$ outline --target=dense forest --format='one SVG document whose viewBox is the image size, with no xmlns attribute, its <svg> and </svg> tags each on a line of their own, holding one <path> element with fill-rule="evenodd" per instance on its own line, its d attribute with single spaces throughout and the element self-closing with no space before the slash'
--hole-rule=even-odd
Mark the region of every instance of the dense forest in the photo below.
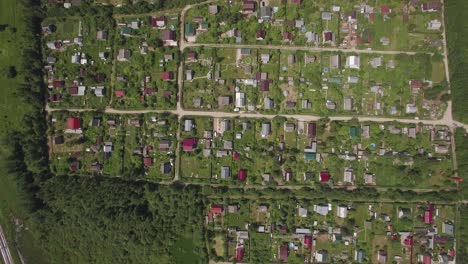
<svg viewBox="0 0 468 264">
<path fill-rule="evenodd" d="M 453 115 L 456 120 L 466 123 L 468 123 L 468 104 L 464 103 L 468 100 L 468 94 L 466 91 L 466 84 L 468 80 L 466 73 L 468 70 L 468 27 L 466 27 L 468 20 L 466 14 L 466 10 L 468 10 L 468 1 L 464 0 L 451 0 L 449 1 L 445 1 L 445 20 L 447 39 L 447 46 L 449 54 L 448 60 L 449 58 L 450 79 L 453 102 Z"/>
</svg>

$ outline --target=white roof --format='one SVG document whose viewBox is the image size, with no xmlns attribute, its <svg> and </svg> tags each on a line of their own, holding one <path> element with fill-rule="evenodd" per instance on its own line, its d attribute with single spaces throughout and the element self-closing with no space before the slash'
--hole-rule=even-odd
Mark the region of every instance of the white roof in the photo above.
<svg viewBox="0 0 468 264">
<path fill-rule="evenodd" d="M 359 56 L 348 56 L 346 62 L 346 66 L 349 68 L 355 69 L 359 69 L 360 67 L 360 60 Z"/>
</svg>

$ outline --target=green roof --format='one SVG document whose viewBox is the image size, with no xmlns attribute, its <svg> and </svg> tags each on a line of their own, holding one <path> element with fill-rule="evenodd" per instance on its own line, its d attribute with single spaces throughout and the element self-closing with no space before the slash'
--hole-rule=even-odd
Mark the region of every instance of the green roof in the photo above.
<svg viewBox="0 0 468 264">
<path fill-rule="evenodd" d="M 204 29 L 208 29 L 209 25 L 208 23 L 204 22 L 201 24 L 201 28 Z"/>
<path fill-rule="evenodd" d="M 306 152 L 305 155 L 305 159 L 309 161 L 310 160 L 315 160 L 316 158 L 316 153 L 308 152 Z"/>
<path fill-rule="evenodd" d="M 134 30 L 132 28 L 128 27 L 122 27 L 120 31 L 120 34 L 123 35 L 132 35 L 134 34 Z"/>
<path fill-rule="evenodd" d="M 185 35 L 194 35 L 195 33 L 195 29 L 193 25 L 194 24 L 188 23 L 186 23 L 185 26 Z"/>
<path fill-rule="evenodd" d="M 241 48 L 241 54 L 244 55 L 250 55 L 251 53 L 251 49 L 247 48 Z"/>
<path fill-rule="evenodd" d="M 340 84 L 342 83 L 342 78 L 340 77 L 331 77 L 329 82 L 331 83 Z"/>
<path fill-rule="evenodd" d="M 359 135 L 358 128 L 356 127 L 350 127 L 350 130 L 349 128 L 351 138 L 355 138 L 360 136 Z"/>
</svg>

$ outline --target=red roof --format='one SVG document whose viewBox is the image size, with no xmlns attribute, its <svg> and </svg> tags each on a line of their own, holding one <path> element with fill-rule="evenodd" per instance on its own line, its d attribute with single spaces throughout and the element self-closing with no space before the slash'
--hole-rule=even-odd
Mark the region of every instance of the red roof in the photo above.
<svg viewBox="0 0 468 264">
<path fill-rule="evenodd" d="M 236 254 L 236 261 L 238 262 L 242 262 L 244 254 L 244 248 L 239 247 L 238 249 L 237 247 Z"/>
<path fill-rule="evenodd" d="M 438 11 L 440 8 L 440 4 L 437 2 L 431 2 L 427 3 L 423 3 L 421 6 L 423 11 Z"/>
<path fill-rule="evenodd" d="M 210 212 L 213 214 L 222 214 L 223 210 L 223 206 L 218 204 L 213 204 L 211 207 Z"/>
<path fill-rule="evenodd" d="M 330 176 L 329 172 L 320 172 L 320 181 L 321 183 L 325 183 L 329 182 L 330 178 Z"/>
<path fill-rule="evenodd" d="M 424 255 L 423 258 L 423 264 L 430 264 L 432 263 L 431 256 L 429 255 Z"/>
<path fill-rule="evenodd" d="M 125 91 L 121 90 L 116 90 L 115 93 L 116 98 L 117 97 L 121 97 L 125 96 Z"/>
<path fill-rule="evenodd" d="M 72 117 L 67 119 L 67 128 L 70 129 L 79 129 L 81 128 L 80 119 L 76 117 Z"/>
<path fill-rule="evenodd" d="M 260 80 L 260 90 L 266 92 L 264 91 L 269 91 L 269 89 L 270 81 L 268 80 Z"/>
<path fill-rule="evenodd" d="M 256 33 L 256 37 L 257 39 L 261 39 L 265 38 L 266 34 L 267 33 L 263 30 L 258 30 Z"/>
<path fill-rule="evenodd" d="M 293 37 L 292 33 L 290 32 L 283 32 L 283 40 L 291 41 Z"/>
<path fill-rule="evenodd" d="M 413 238 L 412 236 L 408 236 L 404 241 L 404 245 L 407 246 L 412 246 L 413 244 Z"/>
<path fill-rule="evenodd" d="M 245 169 L 241 169 L 240 171 L 239 169 L 238 176 L 238 180 L 241 181 L 245 181 L 245 180 L 247 176 L 247 170 Z"/>
<path fill-rule="evenodd" d="M 52 86 L 55 88 L 63 88 L 65 85 L 65 81 L 63 80 L 56 80 L 52 82 Z"/>
<path fill-rule="evenodd" d="M 433 211 L 427 210 L 426 210 L 423 215 L 422 219 L 425 224 L 433 224 Z"/>
<path fill-rule="evenodd" d="M 233 154 L 233 158 L 234 160 L 238 160 L 239 156 L 239 153 L 235 152 Z"/>
<path fill-rule="evenodd" d="M 420 80 L 411 80 L 410 83 L 411 88 L 422 88 L 423 86 L 423 82 Z"/>
<path fill-rule="evenodd" d="M 195 146 L 196 146 L 196 139 L 194 138 L 188 138 L 183 140 L 183 151 L 193 151 Z"/>
<path fill-rule="evenodd" d="M 307 235 L 304 238 L 304 245 L 309 249 L 313 248 L 312 247 L 312 237 Z"/>
<path fill-rule="evenodd" d="M 149 167 L 153 165 L 153 159 L 150 157 L 144 157 L 143 160 L 145 167 Z"/>
<path fill-rule="evenodd" d="M 299 5 L 302 3 L 302 0 L 293 0 L 293 3 Z"/>
<path fill-rule="evenodd" d="M 144 90 L 144 94 L 147 95 L 151 95 L 156 93 L 157 92 L 156 89 L 152 88 L 147 88 L 145 89 Z"/>
<path fill-rule="evenodd" d="M 191 51 L 187 53 L 188 60 L 189 59 L 193 60 L 196 59 L 196 55 L 197 55 L 195 51 Z"/>
<path fill-rule="evenodd" d="M 162 78 L 164 81 L 171 80 L 173 79 L 173 75 L 172 72 L 168 71 L 166 71 L 162 73 Z"/>
<path fill-rule="evenodd" d="M 243 3 L 243 11 L 254 11 L 255 9 L 255 2 L 251 0 L 244 0 Z"/>
<path fill-rule="evenodd" d="M 163 26 L 168 22 L 165 21 L 167 21 L 165 16 L 161 16 L 159 17 L 151 17 L 150 19 L 150 23 L 152 27 L 156 27 Z"/>
<path fill-rule="evenodd" d="M 333 39 L 333 33 L 331 32 L 325 32 L 324 35 L 324 40 L 327 41 L 332 41 Z"/>
<path fill-rule="evenodd" d="M 381 6 L 381 13 L 386 14 L 387 14 L 391 12 L 391 8 L 388 6 Z"/>
<path fill-rule="evenodd" d="M 288 247 L 286 246 L 281 246 L 280 249 L 280 260 L 286 262 L 288 258 Z"/>
<path fill-rule="evenodd" d="M 307 134 L 309 138 L 315 138 L 316 134 L 316 123 L 308 123 L 307 130 Z"/>
</svg>

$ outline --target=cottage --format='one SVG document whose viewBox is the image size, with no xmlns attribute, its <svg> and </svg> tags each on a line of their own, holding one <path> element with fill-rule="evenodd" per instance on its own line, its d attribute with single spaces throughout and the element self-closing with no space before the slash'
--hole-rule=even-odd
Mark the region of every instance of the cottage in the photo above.
<svg viewBox="0 0 468 264">
<path fill-rule="evenodd" d="M 135 35 L 135 31 L 131 27 L 127 27 L 125 26 L 120 28 L 120 35 L 128 37 L 128 36 L 132 36 Z"/>
<path fill-rule="evenodd" d="M 219 204 L 212 204 L 210 210 L 211 213 L 216 215 L 216 214 L 220 215 L 223 214 L 224 210 L 223 206 Z"/>
<path fill-rule="evenodd" d="M 245 93 L 241 92 L 236 92 L 235 95 L 235 107 L 237 108 L 241 108 L 245 106 Z"/>
<path fill-rule="evenodd" d="M 379 250 L 377 256 L 377 260 L 379 264 L 382 264 L 387 263 L 387 253 L 383 250 Z"/>
<path fill-rule="evenodd" d="M 427 23 L 427 29 L 430 30 L 440 30 L 440 29 L 442 25 L 441 21 L 440 21 L 436 19 L 434 19 Z"/>
<path fill-rule="evenodd" d="M 169 81 L 173 80 L 174 76 L 172 71 L 164 71 L 161 76 L 161 79 L 164 81 Z"/>
<path fill-rule="evenodd" d="M 91 172 L 96 172 L 98 173 L 102 172 L 103 168 L 103 165 L 99 163 L 92 163 L 94 164 L 90 165 L 89 170 Z"/>
<path fill-rule="evenodd" d="M 165 27 L 167 23 L 167 18 L 165 16 L 153 17 L 155 16 L 151 17 L 150 18 L 150 25 L 154 28 L 165 28 Z"/>
<path fill-rule="evenodd" d="M 267 97 L 265 97 L 264 100 L 264 109 L 266 110 L 270 110 L 274 108 L 274 101 L 271 99 Z"/>
<path fill-rule="evenodd" d="M 344 108 L 342 108 L 346 111 L 348 111 L 352 110 L 353 104 L 353 99 L 349 97 L 346 97 L 344 100 Z"/>
<path fill-rule="evenodd" d="M 355 258 L 354 258 L 357 263 L 364 263 L 365 253 L 365 251 L 361 249 L 358 249 L 360 250 L 355 251 Z"/>
<path fill-rule="evenodd" d="M 284 126 L 284 131 L 287 132 L 293 132 L 295 129 L 295 124 L 293 123 L 285 123 Z"/>
<path fill-rule="evenodd" d="M 306 208 L 300 207 L 298 209 L 298 215 L 299 217 L 303 217 L 303 218 L 307 217 L 308 211 Z"/>
<path fill-rule="evenodd" d="M 264 39 L 266 36 L 266 31 L 264 30 L 258 30 L 256 33 L 256 40 L 264 40 Z"/>
<path fill-rule="evenodd" d="M 452 236 L 454 235 L 454 225 L 452 221 L 447 221 L 443 223 L 442 228 L 442 232 L 445 234 Z"/>
<path fill-rule="evenodd" d="M 426 2 L 421 4 L 421 11 L 424 12 L 430 12 L 428 13 L 437 12 L 440 10 L 440 3 L 438 2 Z"/>
<path fill-rule="evenodd" d="M 219 108 L 230 105 L 231 101 L 231 97 L 229 96 L 218 96 L 218 107 L 221 107 Z"/>
<path fill-rule="evenodd" d="M 359 69 L 360 67 L 360 60 L 359 56 L 348 56 L 346 60 L 346 67 L 352 69 Z"/>
<path fill-rule="evenodd" d="M 265 64 L 267 64 L 270 60 L 270 55 L 268 54 L 261 54 L 260 58 L 262 63 Z"/>
<path fill-rule="evenodd" d="M 226 179 L 230 177 L 231 176 L 231 172 L 230 167 L 226 166 L 222 166 L 221 169 L 221 179 Z"/>
<path fill-rule="evenodd" d="M 241 181 L 245 181 L 247 177 L 247 170 L 245 169 L 240 169 L 238 172 L 238 180 Z"/>
<path fill-rule="evenodd" d="M 362 127 L 362 137 L 365 138 L 370 138 L 370 126 L 366 125 Z"/>
<path fill-rule="evenodd" d="M 340 55 L 334 55 L 330 56 L 330 68 L 333 69 L 340 69 L 341 65 L 341 60 Z"/>
<path fill-rule="evenodd" d="M 167 174 L 171 173 L 172 169 L 172 166 L 170 162 L 163 162 L 160 167 L 160 170 L 162 174 Z"/>
<path fill-rule="evenodd" d="M 196 139 L 194 138 L 186 138 L 188 139 L 184 139 L 182 143 L 183 147 L 183 151 L 186 152 L 190 152 L 195 150 L 196 144 Z"/>
<path fill-rule="evenodd" d="M 54 138 L 54 143 L 55 145 L 59 145 L 64 144 L 65 140 L 64 142 L 64 136 L 58 136 Z"/>
<path fill-rule="evenodd" d="M 346 218 L 347 216 L 348 211 L 348 207 L 347 206 L 339 205 L 341 206 L 337 206 L 337 217 L 342 218 Z"/>
<path fill-rule="evenodd" d="M 335 36 L 333 32 L 331 31 L 323 31 L 322 34 L 323 40 L 323 44 L 332 43 L 336 42 L 335 41 Z"/>
<path fill-rule="evenodd" d="M 282 35 L 283 37 L 283 41 L 290 42 L 293 40 L 293 34 L 290 32 L 285 31 L 285 33 L 284 31 Z"/>
<path fill-rule="evenodd" d="M 261 130 L 261 137 L 264 138 L 270 135 L 271 133 L 271 123 L 267 122 L 269 123 L 262 123 Z"/>
<path fill-rule="evenodd" d="M 435 152 L 439 154 L 447 154 L 449 151 L 449 147 L 444 145 L 436 144 L 435 147 Z"/>
<path fill-rule="evenodd" d="M 273 12 L 272 8 L 267 6 L 261 6 L 260 9 L 260 16 L 259 16 L 261 20 L 270 20 L 272 18 Z"/>
<path fill-rule="evenodd" d="M 127 49 L 120 49 L 118 53 L 117 60 L 122 62 L 127 61 L 129 60 L 127 59 L 129 59 L 131 55 L 131 51 Z"/>
<path fill-rule="evenodd" d="M 322 20 L 329 21 L 332 19 L 332 13 L 328 12 L 322 12 L 321 16 Z"/>
<path fill-rule="evenodd" d="M 365 184 L 372 185 L 376 184 L 375 183 L 375 178 L 374 174 L 370 173 L 365 173 L 364 176 Z"/>
<path fill-rule="evenodd" d="M 289 250 L 287 246 L 285 245 L 281 246 L 280 245 L 279 254 L 279 258 L 281 262 L 287 262 L 288 260 Z"/>
<path fill-rule="evenodd" d="M 406 105 L 406 113 L 409 114 L 413 114 L 417 113 L 417 108 L 414 104 L 410 104 L 410 103 Z"/>
<path fill-rule="evenodd" d="M 81 122 L 79 118 L 77 117 L 69 117 L 71 118 L 67 118 L 67 129 L 64 131 L 67 133 L 75 133 L 81 131 Z"/>
<path fill-rule="evenodd" d="M 287 182 L 291 181 L 293 176 L 293 173 L 291 169 L 286 169 L 284 172 L 284 180 Z"/>
<path fill-rule="evenodd" d="M 108 35 L 107 31 L 103 30 L 98 30 L 96 36 L 97 40 L 103 41 L 107 40 L 108 36 Z"/>
<path fill-rule="evenodd" d="M 161 139 L 159 143 L 159 151 L 166 152 L 170 150 L 172 142 L 170 141 L 172 140 L 165 139 Z"/>
<path fill-rule="evenodd" d="M 218 5 L 214 4 L 210 5 L 209 4 L 208 10 L 211 15 L 215 15 L 219 12 L 219 8 Z"/>
<path fill-rule="evenodd" d="M 327 215 L 329 210 L 329 206 L 327 205 L 314 205 L 314 212 L 315 212 L 320 215 L 325 216 Z"/>
<path fill-rule="evenodd" d="M 348 168 L 344 170 L 344 181 L 345 183 L 349 183 L 354 184 L 355 178 L 354 172 L 353 169 L 350 169 Z"/>
<path fill-rule="evenodd" d="M 328 251 L 324 249 L 320 249 L 322 250 L 317 251 L 315 258 L 316 258 L 316 262 L 319 263 L 327 263 L 329 261 L 328 256 Z"/>
<path fill-rule="evenodd" d="M 163 30 L 162 35 L 163 44 L 166 46 L 177 46 L 176 35 L 175 31 L 169 30 Z"/>
<path fill-rule="evenodd" d="M 382 66 L 383 62 L 383 58 L 381 57 L 376 57 L 371 59 L 370 64 L 372 68 L 377 68 L 381 66 Z"/>
<path fill-rule="evenodd" d="M 191 132 L 194 126 L 194 121 L 190 119 L 186 119 L 184 122 L 184 132 Z"/>
<path fill-rule="evenodd" d="M 256 5 L 255 1 L 251 0 L 244 0 L 243 3 L 243 13 L 246 14 L 250 14 L 254 12 L 255 11 L 255 7 Z"/>
</svg>

